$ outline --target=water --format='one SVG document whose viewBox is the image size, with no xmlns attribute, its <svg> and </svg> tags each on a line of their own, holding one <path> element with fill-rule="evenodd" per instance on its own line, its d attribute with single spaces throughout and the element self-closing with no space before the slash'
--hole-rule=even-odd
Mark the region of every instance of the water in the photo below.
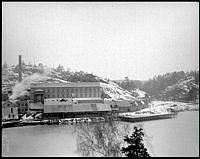
<svg viewBox="0 0 200 159">
<path fill-rule="evenodd" d="M 78 156 L 76 149 L 76 134 L 75 136 L 73 125 L 37 125 L 39 126 L 34 126 L 18 127 L 2 129 L 2 155 L 5 156 Z M 187 112 L 180 112 L 176 118 L 159 120 L 150 121 L 138 123 L 129 123 L 131 127 L 140 124 L 143 128 L 145 132 L 149 137 L 148 143 L 148 149 L 152 157 L 153 156 L 162 156 L 160 157 L 169 156 L 167 157 L 176 156 L 199 156 L 199 147 L 198 143 L 199 139 L 199 128 L 198 111 L 189 111 Z"/>
</svg>

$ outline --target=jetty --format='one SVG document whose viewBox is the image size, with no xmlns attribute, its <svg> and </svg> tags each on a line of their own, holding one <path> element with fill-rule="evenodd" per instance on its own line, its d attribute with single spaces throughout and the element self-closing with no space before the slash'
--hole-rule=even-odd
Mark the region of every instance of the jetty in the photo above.
<svg viewBox="0 0 200 159">
<path fill-rule="evenodd" d="M 20 120 L 12 120 L 10 121 L 2 121 L 1 127 L 4 128 L 13 127 L 18 126 L 18 125 L 20 122 Z"/>
<path fill-rule="evenodd" d="M 129 115 L 131 114 L 125 114 L 127 113 L 123 114 L 124 113 L 120 114 L 119 115 L 119 120 L 129 122 L 139 122 L 153 120 L 163 119 L 172 118 L 176 116 L 178 114 L 175 112 L 170 112 L 170 113 L 154 114 L 133 114 Z"/>
</svg>

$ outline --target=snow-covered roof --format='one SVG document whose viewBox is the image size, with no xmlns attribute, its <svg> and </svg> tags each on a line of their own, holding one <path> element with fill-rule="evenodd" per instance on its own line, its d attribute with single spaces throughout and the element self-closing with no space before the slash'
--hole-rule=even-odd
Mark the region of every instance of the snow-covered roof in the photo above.
<svg viewBox="0 0 200 159">
<path fill-rule="evenodd" d="M 100 82 L 72 82 L 70 83 L 33 83 L 31 84 L 31 88 L 35 88 L 40 87 L 38 88 L 45 87 L 98 87 L 100 86 Z"/>
<path fill-rule="evenodd" d="M 101 103 L 93 104 L 84 103 L 82 104 L 76 104 L 72 105 L 68 104 L 70 105 L 65 104 L 59 105 L 53 104 L 55 105 L 47 105 L 49 104 L 44 105 L 44 113 L 62 112 L 90 112 L 107 111 L 111 111 L 111 109 L 109 105 L 110 104 L 105 104 Z"/>
</svg>

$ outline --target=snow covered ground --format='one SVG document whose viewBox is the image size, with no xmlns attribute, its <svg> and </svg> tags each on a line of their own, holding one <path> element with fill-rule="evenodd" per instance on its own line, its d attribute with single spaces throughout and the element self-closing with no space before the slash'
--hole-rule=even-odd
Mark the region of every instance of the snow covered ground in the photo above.
<svg viewBox="0 0 200 159">
<path fill-rule="evenodd" d="M 149 110 L 150 108 L 152 111 L 165 112 L 169 110 L 169 108 L 172 109 L 177 112 L 180 111 L 190 110 L 194 110 L 195 108 L 195 110 L 199 108 L 199 105 L 198 104 L 188 103 L 181 102 L 169 101 L 152 101 L 150 104 Z"/>
<path fill-rule="evenodd" d="M 160 114 L 166 114 L 171 112 L 172 111 L 176 112 L 185 111 L 195 110 L 199 110 L 199 106 L 198 104 L 188 103 L 181 102 L 167 101 L 152 101 L 149 105 L 149 107 L 138 111 L 136 112 L 122 113 L 119 115 L 132 116 L 145 115 Z"/>
</svg>

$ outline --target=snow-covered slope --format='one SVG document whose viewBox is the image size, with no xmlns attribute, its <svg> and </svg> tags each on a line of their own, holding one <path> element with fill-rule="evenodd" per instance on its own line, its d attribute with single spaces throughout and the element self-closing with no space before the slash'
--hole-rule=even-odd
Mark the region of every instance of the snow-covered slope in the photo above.
<svg viewBox="0 0 200 159">
<path fill-rule="evenodd" d="M 54 69 L 48 68 L 46 67 L 44 71 L 40 71 L 43 73 L 33 73 L 33 70 L 37 68 L 36 67 L 24 66 L 23 77 L 23 78 L 22 82 L 18 83 L 17 78 L 18 80 L 18 75 L 15 70 L 15 73 L 14 71 L 15 67 L 9 68 L 6 70 L 4 70 L 4 78 L 3 82 L 5 87 L 10 81 L 12 84 L 12 90 L 14 91 L 13 98 L 14 98 L 19 95 L 25 94 L 27 93 L 26 89 L 30 87 L 31 83 L 68 83 L 70 82 L 65 80 L 65 76 L 63 76 L 61 72 L 54 71 L 56 70 Z M 134 93 L 123 89 L 117 84 L 109 80 L 107 80 L 97 76 L 95 76 L 96 81 L 99 81 L 102 88 L 106 96 L 105 98 L 111 99 L 114 100 L 132 100 L 141 101 L 144 96 L 145 96 L 145 92 L 141 91 L 138 89 L 135 90 Z M 14 77 L 7 80 L 6 76 L 9 76 Z M 73 72 L 70 73 L 73 75 Z"/>
<path fill-rule="evenodd" d="M 178 88 L 186 92 L 188 92 L 194 88 L 199 89 L 199 87 L 196 83 L 195 85 L 195 80 L 193 76 L 189 76 L 185 78 L 180 80 L 174 85 L 170 86 L 166 88 L 166 91 L 170 91 L 175 89 Z"/>
<path fill-rule="evenodd" d="M 162 93 L 163 98 L 164 97 L 169 97 L 167 98 L 171 97 L 176 99 L 187 98 L 188 98 L 188 97 L 193 95 L 193 96 L 197 95 L 197 94 L 199 90 L 199 85 L 195 83 L 195 80 L 193 76 L 189 76 L 180 80 L 175 84 L 167 87 Z"/>
<path fill-rule="evenodd" d="M 131 93 L 126 90 L 123 89 L 116 84 L 110 83 L 101 83 L 101 88 L 102 86 L 103 90 L 105 93 L 107 95 L 114 100 L 133 100 L 137 99 L 135 97 L 131 95 Z"/>
</svg>

